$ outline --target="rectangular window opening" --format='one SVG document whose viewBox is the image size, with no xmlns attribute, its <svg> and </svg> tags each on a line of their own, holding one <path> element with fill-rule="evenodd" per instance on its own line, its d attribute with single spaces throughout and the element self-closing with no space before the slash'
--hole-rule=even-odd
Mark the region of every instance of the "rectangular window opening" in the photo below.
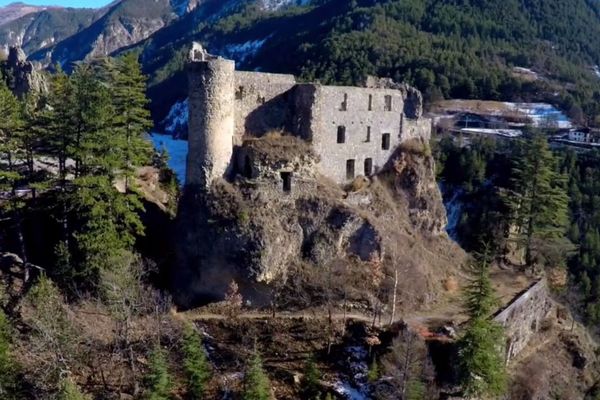
<svg viewBox="0 0 600 400">
<path fill-rule="evenodd" d="M 292 172 L 281 172 L 280 175 L 281 175 L 282 183 L 282 188 L 284 192 L 291 192 L 292 188 Z"/>
<path fill-rule="evenodd" d="M 384 111 L 392 111 L 392 97 L 391 95 L 387 95 L 386 94 L 385 99 Z"/>
<path fill-rule="evenodd" d="M 245 90 L 244 86 L 239 86 L 235 93 L 235 96 L 236 100 L 241 100 L 243 99 L 245 94 Z"/>
<path fill-rule="evenodd" d="M 369 125 L 367 128 L 367 133 L 365 142 L 370 142 L 371 140 L 371 128 Z"/>
<path fill-rule="evenodd" d="M 384 133 L 382 136 L 382 149 L 385 150 L 389 150 L 390 148 L 390 134 L 388 133 Z"/>
<path fill-rule="evenodd" d="M 343 102 L 341 104 L 340 111 L 347 111 L 347 108 L 348 96 L 345 92 Z"/>
<path fill-rule="evenodd" d="M 346 137 L 346 128 L 343 126 L 338 126 L 337 131 L 337 143 L 340 144 L 345 143 Z"/>
<path fill-rule="evenodd" d="M 371 95 L 369 95 L 368 102 L 368 111 L 372 111 L 373 96 Z"/>
<path fill-rule="evenodd" d="M 372 158 L 366 158 L 364 162 L 364 175 L 368 177 L 369 176 L 372 174 L 373 170 L 373 162 Z"/>
<path fill-rule="evenodd" d="M 354 179 L 355 175 L 355 160 L 353 159 L 346 161 L 346 178 L 349 180 Z"/>
</svg>

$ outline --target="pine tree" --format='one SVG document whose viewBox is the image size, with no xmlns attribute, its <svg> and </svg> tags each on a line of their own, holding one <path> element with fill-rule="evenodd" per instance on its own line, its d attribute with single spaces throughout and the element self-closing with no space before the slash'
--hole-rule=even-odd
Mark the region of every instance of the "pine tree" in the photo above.
<svg viewBox="0 0 600 400">
<path fill-rule="evenodd" d="M 460 358 L 461 378 L 465 395 L 469 397 L 476 397 L 486 395 L 499 396 L 506 390 L 506 374 L 503 354 L 504 336 L 502 326 L 490 319 L 496 300 L 489 276 L 489 255 L 485 253 L 472 263 L 473 279 L 465 292 L 465 307 L 470 318 L 466 330 L 459 343 L 460 349 Z"/>
<path fill-rule="evenodd" d="M 60 387 L 60 391 L 58 396 L 58 400 L 90 400 L 90 397 L 82 393 L 76 383 L 70 378 L 66 378 L 61 381 Z"/>
<path fill-rule="evenodd" d="M 507 198 L 508 203 L 512 211 L 519 234 L 518 241 L 525 247 L 525 260 L 527 265 L 532 266 L 535 260 L 535 240 L 538 239 L 542 242 L 563 237 L 568 221 L 567 209 L 568 205 L 568 198 L 565 187 L 567 177 L 557 172 L 557 161 L 548 147 L 547 139 L 539 134 L 534 134 L 530 139 L 523 142 L 522 148 L 515 160 L 512 172 L 513 176 L 514 193 Z"/>
<path fill-rule="evenodd" d="M 246 370 L 244 382 L 243 400 L 269 400 L 271 399 L 269 379 L 263 368 L 262 360 L 258 352 L 255 353 L 250 360 Z"/>
<path fill-rule="evenodd" d="M 167 400 L 171 398 L 171 391 L 173 384 L 171 376 L 168 370 L 168 365 L 166 352 L 158 346 L 152 352 L 150 356 L 149 367 L 149 371 L 147 377 L 147 387 L 146 398 L 149 400 Z"/>
<path fill-rule="evenodd" d="M 129 190 L 131 179 L 134 175 L 136 167 L 149 163 L 152 153 L 150 142 L 144 137 L 153 126 L 147 106 L 149 101 L 146 95 L 146 76 L 142 75 L 141 66 L 135 53 L 129 53 L 115 61 L 116 65 L 108 64 L 109 75 L 115 109 L 115 117 L 113 121 L 113 131 L 117 138 L 118 148 L 122 153 L 122 160 L 123 164 L 121 169 L 125 180 L 125 189 Z"/>
<path fill-rule="evenodd" d="M 8 195 L 8 201 L 2 203 L 2 207 L 8 213 L 8 217 L 12 220 L 13 224 L 20 247 L 19 252 L 23 261 L 27 262 L 27 254 L 22 229 L 22 211 L 24 203 L 17 192 L 19 183 L 23 178 L 19 167 L 20 162 L 23 160 L 25 151 L 19 137 L 22 129 L 22 118 L 21 107 L 18 100 L 10 91 L 3 81 L 0 81 L 0 155 L 2 159 L 0 163 L 0 191 Z"/>
<path fill-rule="evenodd" d="M 202 339 L 196 330 L 192 326 L 187 325 L 184 330 L 183 344 L 184 368 L 187 377 L 188 391 L 192 398 L 199 400 L 203 398 L 206 390 L 206 386 L 211 376 L 211 369 L 209 363 L 202 345 Z"/>
<path fill-rule="evenodd" d="M 320 380 L 322 375 L 318 368 L 316 362 L 312 356 L 307 359 L 304 370 L 304 375 L 301 383 L 302 387 L 302 392 L 306 399 L 313 400 L 317 400 L 321 398 L 321 387 Z"/>
</svg>

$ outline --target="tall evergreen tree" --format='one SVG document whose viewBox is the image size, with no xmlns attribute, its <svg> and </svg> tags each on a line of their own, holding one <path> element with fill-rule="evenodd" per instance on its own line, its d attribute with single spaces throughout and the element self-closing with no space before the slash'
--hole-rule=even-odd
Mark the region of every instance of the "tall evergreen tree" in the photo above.
<svg viewBox="0 0 600 400">
<path fill-rule="evenodd" d="M 565 188 L 566 178 L 558 172 L 557 161 L 548 146 L 547 139 L 540 134 L 534 134 L 530 140 L 522 141 L 522 149 L 514 161 L 513 171 L 514 181 L 514 193 L 507 197 L 518 231 L 518 242 L 524 246 L 526 265 L 532 265 L 535 260 L 536 245 L 535 240 L 542 242 L 563 237 L 568 221 L 567 211 L 568 199 Z"/>
<path fill-rule="evenodd" d="M 150 143 L 144 136 L 153 126 L 147 106 L 149 102 L 146 96 L 146 79 L 141 70 L 141 66 L 135 53 L 129 53 L 115 61 L 114 67 L 109 66 L 110 82 L 115 109 L 115 117 L 113 121 L 114 133 L 117 137 L 118 148 L 122 151 L 122 171 L 125 181 L 125 190 L 129 190 L 131 179 L 135 172 L 136 167 L 147 164 L 150 160 L 152 153 Z"/>
<path fill-rule="evenodd" d="M 470 318 L 466 330 L 460 340 L 460 356 L 461 378 L 465 395 L 469 398 L 476 398 L 487 395 L 496 396 L 501 395 L 506 390 L 506 374 L 503 354 L 504 336 L 502 327 L 490 318 L 497 300 L 489 278 L 489 254 L 485 253 L 471 264 L 473 278 L 465 293 L 465 308 Z"/>
<path fill-rule="evenodd" d="M 192 326 L 187 325 L 184 330 L 183 344 L 184 368 L 187 378 L 188 392 L 193 399 L 199 400 L 203 399 L 207 384 L 211 375 L 211 368 L 202 345 L 202 339 L 196 330 Z"/>
<path fill-rule="evenodd" d="M 19 253 L 23 260 L 27 263 L 27 253 L 22 228 L 22 210 L 24 203 L 18 193 L 18 186 L 23 177 L 20 170 L 20 164 L 24 158 L 25 151 L 20 136 L 22 128 L 22 110 L 18 100 L 11 92 L 3 81 L 0 82 L 0 191 L 8 197 L 8 201 L 2 204 L 4 209 L 13 225 L 19 245 Z"/>
</svg>

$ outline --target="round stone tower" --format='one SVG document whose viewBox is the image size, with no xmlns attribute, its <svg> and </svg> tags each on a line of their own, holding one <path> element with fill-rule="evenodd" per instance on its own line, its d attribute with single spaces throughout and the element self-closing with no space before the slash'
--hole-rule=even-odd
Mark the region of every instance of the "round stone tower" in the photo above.
<svg viewBox="0 0 600 400">
<path fill-rule="evenodd" d="M 186 185 L 208 187 L 214 179 L 222 177 L 228 173 L 233 151 L 234 121 L 234 83 L 235 65 L 233 61 L 209 55 L 199 44 L 194 43 L 190 56 L 188 67 L 189 94 L 188 141 L 189 148 L 187 159 Z"/>
</svg>

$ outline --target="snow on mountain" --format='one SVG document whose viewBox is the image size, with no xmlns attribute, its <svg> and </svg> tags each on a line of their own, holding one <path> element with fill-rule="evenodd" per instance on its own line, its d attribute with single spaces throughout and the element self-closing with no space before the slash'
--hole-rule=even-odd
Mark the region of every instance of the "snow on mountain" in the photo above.
<svg viewBox="0 0 600 400">
<path fill-rule="evenodd" d="M 162 124 L 160 124 L 164 126 L 164 132 L 175 137 L 183 137 L 187 135 L 187 130 L 189 110 L 188 99 L 185 99 L 174 104 L 171 108 L 168 114 L 162 122 Z"/>
<path fill-rule="evenodd" d="M 224 53 L 226 57 L 236 60 L 239 63 L 243 63 L 247 58 L 256 54 L 265 43 L 269 39 L 267 38 L 264 39 L 247 41 L 243 43 L 226 45 L 224 48 Z"/>
</svg>

